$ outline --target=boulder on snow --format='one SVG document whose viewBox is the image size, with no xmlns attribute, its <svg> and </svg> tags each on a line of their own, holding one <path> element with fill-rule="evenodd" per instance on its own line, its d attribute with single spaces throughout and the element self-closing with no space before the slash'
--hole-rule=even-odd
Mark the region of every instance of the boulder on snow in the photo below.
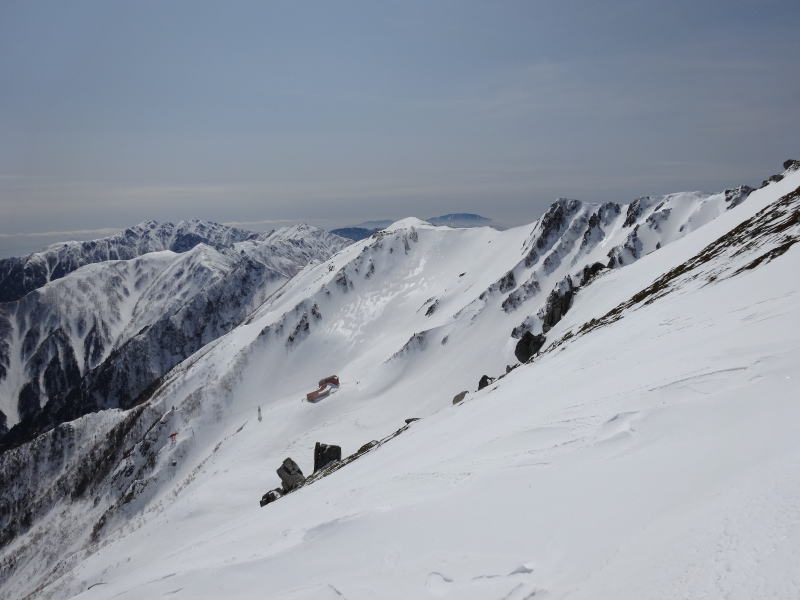
<svg viewBox="0 0 800 600">
<path fill-rule="evenodd" d="M 526 331 L 517 344 L 515 348 L 515 357 L 522 363 L 526 363 L 534 355 L 539 351 L 546 341 L 546 337 L 542 334 L 536 335 L 532 334 L 530 331 Z"/>
<path fill-rule="evenodd" d="M 457 394 L 453 397 L 452 404 L 454 405 L 460 403 L 465 397 L 468 393 L 469 392 L 465 390 Z"/>
<path fill-rule="evenodd" d="M 486 387 L 490 384 L 495 381 L 495 378 L 489 376 L 485 374 L 480 378 L 478 386 L 478 390 L 480 390 Z"/>
<path fill-rule="evenodd" d="M 373 440 L 369 442 L 368 442 L 360 447 L 356 454 L 361 454 L 366 452 L 370 450 L 374 447 L 380 444 L 377 440 Z"/>
<path fill-rule="evenodd" d="M 260 506 L 262 507 L 282 497 L 283 493 L 279 487 L 269 491 L 263 495 L 260 501 Z"/>
<path fill-rule="evenodd" d="M 277 473 L 281 480 L 283 487 L 284 493 L 289 492 L 299 487 L 305 482 L 305 478 L 299 466 L 290 458 L 286 458 L 283 462 L 281 466 L 277 469 Z"/>
<path fill-rule="evenodd" d="M 332 445 L 316 442 L 314 453 L 314 472 L 318 471 L 330 463 L 341 459 L 342 456 L 341 447 L 336 445 Z"/>
<path fill-rule="evenodd" d="M 420 420 L 420 418 L 406 418 L 405 421 L 406 424 L 410 424 L 413 422 Z"/>
</svg>

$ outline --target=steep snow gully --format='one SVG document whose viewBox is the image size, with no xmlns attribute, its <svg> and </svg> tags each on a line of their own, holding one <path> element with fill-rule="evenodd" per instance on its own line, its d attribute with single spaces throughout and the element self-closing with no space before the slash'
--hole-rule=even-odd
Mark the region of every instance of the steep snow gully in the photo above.
<svg viewBox="0 0 800 600">
<path fill-rule="evenodd" d="M 436 598 L 800 598 L 800 404 L 797 389 L 800 342 L 800 171 L 790 163 L 758 190 L 739 188 L 712 195 L 687 193 L 598 206 L 561 198 L 534 224 L 500 232 L 489 228 L 452 229 L 409 218 L 306 267 L 268 295 L 242 322 L 173 367 L 135 408 L 93 411 L 0 455 L 0 484 L 3 490 L 0 591 L 1 598 Z M 317 442 L 340 445 L 342 460 L 325 465 L 307 484 L 260 508 L 261 494 L 281 484 L 275 470 L 290 456 L 309 475 Z M 304 395 L 332 372 L 340 379 L 337 393 L 311 404 Z"/>
</svg>

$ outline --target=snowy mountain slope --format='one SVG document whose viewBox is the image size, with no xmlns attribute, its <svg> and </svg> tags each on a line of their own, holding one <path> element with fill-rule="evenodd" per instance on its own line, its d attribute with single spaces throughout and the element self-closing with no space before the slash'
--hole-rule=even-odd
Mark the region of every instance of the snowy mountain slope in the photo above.
<svg viewBox="0 0 800 600">
<path fill-rule="evenodd" d="M 23 440 L 49 426 L 99 408 L 131 405 L 140 393 L 179 361 L 239 323 L 247 314 L 309 262 L 323 260 L 346 243 L 321 230 L 303 225 L 261 234 L 258 238 L 215 249 L 202 243 L 180 254 L 171 251 L 151 252 L 133 260 L 111 261 L 87 265 L 14 302 L 0 303 L 0 409 L 9 428 L 25 421 L 5 442 Z"/>
<path fill-rule="evenodd" d="M 0 303 L 17 300 L 29 292 L 63 276 L 84 265 L 107 261 L 132 259 L 148 253 L 169 250 L 178 253 L 185 252 L 202 243 L 217 249 L 228 248 L 239 242 L 249 241 L 261 241 L 274 245 L 279 242 L 292 241 L 297 245 L 302 245 L 304 233 L 312 229 L 305 225 L 283 228 L 266 233 L 258 233 L 203 220 L 194 219 L 177 223 L 161 223 L 149 220 L 105 238 L 80 242 L 74 241 L 55 244 L 42 251 L 23 257 L 0 259 Z M 338 244 L 336 236 L 316 231 L 314 235 L 322 245 Z"/>
<path fill-rule="evenodd" d="M 747 240 L 735 240 L 728 251 L 699 264 L 703 277 L 689 264 L 680 290 L 641 307 L 522 368 L 457 407 L 444 407 L 391 442 L 324 480 L 262 509 L 219 503 L 215 480 L 226 475 L 266 443 L 263 424 L 250 423 L 211 459 L 205 481 L 186 494 L 185 504 L 151 516 L 154 521 L 75 567 L 75 577 L 87 588 L 78 598 L 153 596 L 166 593 L 195 598 L 246 598 L 257 592 L 277 598 L 381 598 L 436 597 L 478 598 L 763 597 L 792 598 L 798 594 L 800 451 L 794 424 L 800 413 L 795 392 L 800 338 L 797 279 L 785 276 L 800 266 L 796 245 L 769 262 L 737 272 L 782 243 L 781 236 L 800 237 L 800 198 L 794 196 L 783 216 L 769 222 L 784 228 L 764 245 L 747 248 Z M 651 258 L 674 267 L 714 237 L 705 235 L 639 263 L 636 283 L 646 289 L 652 278 Z M 578 322 L 594 313 L 593 306 L 577 296 L 573 316 Z M 129 554 L 138 545 L 159 548 L 156 554 Z M 731 275 L 708 284 L 706 269 Z"/>
<path fill-rule="evenodd" d="M 247 597 L 269 585 L 269 597 L 324 597 L 337 589 L 347 597 L 424 597 L 427 593 L 463 597 L 524 597 L 547 588 L 558 597 L 601 589 L 603 560 L 667 510 L 671 497 L 647 476 L 651 459 L 670 456 L 668 446 L 646 453 L 662 437 L 702 452 L 722 448 L 731 436 L 706 444 L 692 431 L 676 430 L 670 418 L 654 423 L 641 455 L 621 466 L 612 459 L 635 421 L 622 414 L 627 403 L 651 401 L 641 391 L 655 375 L 678 382 L 660 397 L 675 400 L 682 376 L 727 350 L 741 333 L 727 285 L 764 290 L 747 280 L 796 259 L 796 248 L 735 276 L 622 311 L 624 317 L 560 344 L 573 317 L 577 328 L 613 309 L 692 256 L 726 232 L 800 183 L 792 173 L 731 211 L 717 201 L 717 218 L 703 227 L 683 227 L 694 212 L 673 210 L 658 229 L 645 226 L 657 202 L 626 226 L 629 207 L 597 207 L 561 200 L 535 225 L 507 231 L 441 229 L 408 219 L 316 266 L 304 269 L 240 326 L 174 368 L 137 414 L 109 411 L 61 427 L 0 457 L 2 483 L 23 479 L 33 483 L 14 486 L 10 521 L 22 535 L 4 541 L 2 572 L 12 583 L 0 593 L 60 597 L 84 591 L 85 597 L 146 596 L 171 592 L 203 598 L 223 587 L 229 597 Z M 278 483 L 273 470 L 290 454 L 308 474 L 315 440 L 341 444 L 347 454 L 416 416 L 427 417 L 394 440 L 330 476 L 263 509 L 254 507 L 259 495 Z M 603 273 L 582 288 L 584 267 L 626 243 L 635 227 L 687 235 L 632 264 Z M 545 353 L 453 408 L 449 400 L 461 389 L 473 390 L 481 373 L 499 375 L 514 358 L 513 329 L 521 324 L 535 333 L 548 326 Z M 630 473 L 649 483 L 645 491 L 656 497 L 649 512 L 617 495 L 604 486 L 603 476 L 636 494 Z M 694 340 L 710 332 L 670 326 L 693 305 L 722 341 L 718 349 Z M 298 401 L 322 376 L 338 371 L 344 385 L 338 393 L 317 405 Z M 574 303 L 564 319 L 553 321 L 548 299 L 567 277 L 574 280 Z M 660 364 L 659 334 L 686 344 L 687 359 Z M 789 351 L 793 345 L 790 305 L 778 309 Z M 57 436 L 76 438 L 70 458 L 58 454 Z M 662 326 L 636 319 L 666 305 Z M 730 392 L 724 366 L 708 383 Z M 759 329 L 757 314 L 747 331 L 768 341 L 775 332 Z M 32 455 L 48 477 L 17 477 L 32 470 Z M 737 435 L 752 419 L 745 407 L 733 430 Z M 709 468 L 708 464 L 682 456 L 681 467 Z M 796 283 L 785 277 L 772 288 L 788 293 Z M 600 300 L 586 300 L 607 281 L 614 281 Z M 759 248 L 750 248 L 736 259 L 750 265 Z M 60 503 L 51 490 L 59 486 L 74 498 Z M 603 497 L 595 515 L 586 498 Z M 589 524 L 603 528 L 603 535 L 588 536 Z M 720 466 L 741 478 L 734 461 Z M 770 366 L 785 370 L 787 353 Z M 257 405 L 264 409 L 264 422 L 255 421 Z M 83 475 L 77 464 L 98 465 Z M 139 546 L 148 552 L 129 556 Z"/>
</svg>

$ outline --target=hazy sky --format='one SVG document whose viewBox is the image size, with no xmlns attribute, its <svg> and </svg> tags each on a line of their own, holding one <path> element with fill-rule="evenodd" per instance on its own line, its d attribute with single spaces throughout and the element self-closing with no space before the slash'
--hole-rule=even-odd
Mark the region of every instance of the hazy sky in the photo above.
<svg viewBox="0 0 800 600">
<path fill-rule="evenodd" d="M 55 237 L 94 237 L 93 232 L 71 232 L 130 225 L 150 217 L 163 220 L 197 217 L 225 222 L 303 220 L 322 225 L 342 225 L 373 218 L 433 215 L 458 211 L 477 212 L 508 223 L 531 221 L 557 196 L 627 201 L 639 195 L 693 189 L 716 191 L 740 183 L 758 184 L 786 158 L 800 156 L 800 2 L 763 0 L 687 1 L 400 1 L 240 2 L 0 0 L 0 255 L 53 242 L 53 237 L 12 234 L 58 232 Z"/>
</svg>

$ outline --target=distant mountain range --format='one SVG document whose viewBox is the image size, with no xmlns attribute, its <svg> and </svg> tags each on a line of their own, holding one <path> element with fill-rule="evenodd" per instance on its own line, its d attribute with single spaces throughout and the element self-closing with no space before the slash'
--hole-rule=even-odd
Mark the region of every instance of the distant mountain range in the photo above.
<svg viewBox="0 0 800 600">
<path fill-rule="evenodd" d="M 0 449 L 23 442 L 60 423 L 100 409 L 135 405 L 140 394 L 179 362 L 239 324 L 254 309 L 308 264 L 322 261 L 347 245 L 348 241 L 312 226 L 296 225 L 260 233 L 194 219 L 175 224 L 146 221 L 104 239 L 56 244 L 31 255 L 0 260 Z"/>
<path fill-rule="evenodd" d="M 463 228 L 489 226 L 498 229 L 505 229 L 491 219 L 472 213 L 452 213 L 426 219 L 428 223 L 437 226 L 447 226 L 457 228 Z M 387 227 L 392 224 L 393 220 L 373 220 L 351 226 L 330 230 L 333 234 L 356 241 L 367 238 L 374 233 Z"/>
</svg>

